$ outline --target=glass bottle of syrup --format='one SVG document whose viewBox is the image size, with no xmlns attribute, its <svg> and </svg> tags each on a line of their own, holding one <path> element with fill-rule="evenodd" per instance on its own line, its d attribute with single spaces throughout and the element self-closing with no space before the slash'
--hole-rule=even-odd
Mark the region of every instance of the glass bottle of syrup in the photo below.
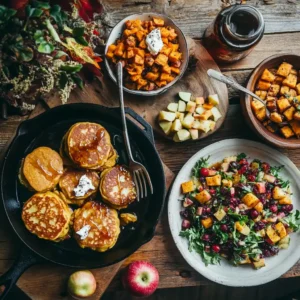
<svg viewBox="0 0 300 300">
<path fill-rule="evenodd" d="M 217 62 L 226 63 L 238 61 L 248 55 L 254 47 L 261 39 L 263 35 L 265 26 L 263 16 L 255 7 L 247 5 L 234 5 L 227 8 L 223 9 L 205 31 L 203 43 L 206 48 L 211 55 Z"/>
</svg>

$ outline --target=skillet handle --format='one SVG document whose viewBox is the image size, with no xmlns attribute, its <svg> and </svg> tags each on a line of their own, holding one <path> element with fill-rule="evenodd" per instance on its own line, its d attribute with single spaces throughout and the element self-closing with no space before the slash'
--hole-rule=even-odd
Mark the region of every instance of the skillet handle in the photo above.
<svg viewBox="0 0 300 300">
<path fill-rule="evenodd" d="M 150 124 L 145 121 L 145 119 L 135 112 L 135 111 L 128 107 L 125 107 L 125 113 L 128 114 L 145 128 L 143 130 L 153 145 L 154 144 L 155 144 L 153 132 L 153 130 Z"/>
<path fill-rule="evenodd" d="M 11 289 L 16 283 L 19 278 L 23 273 L 26 270 L 31 266 L 35 264 L 43 262 L 44 260 L 33 253 L 28 247 L 22 245 L 21 250 L 21 251 L 18 257 L 14 263 L 8 271 L 0 277 L 0 300 L 3 300 L 8 294 Z"/>
</svg>

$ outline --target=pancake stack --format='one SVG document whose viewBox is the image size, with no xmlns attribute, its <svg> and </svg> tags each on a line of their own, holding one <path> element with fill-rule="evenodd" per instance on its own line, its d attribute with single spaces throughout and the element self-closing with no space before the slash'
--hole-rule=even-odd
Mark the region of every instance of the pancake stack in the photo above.
<svg viewBox="0 0 300 300">
<path fill-rule="evenodd" d="M 111 142 L 110 135 L 104 127 L 97 123 L 81 122 L 73 125 L 63 137 L 60 147 L 60 154 L 47 147 L 39 147 L 26 156 L 22 163 L 19 176 L 21 183 L 31 190 L 38 192 L 25 202 L 22 211 L 22 219 L 27 229 L 39 238 L 57 242 L 62 241 L 72 235 L 81 248 L 89 248 L 96 251 L 103 252 L 113 247 L 116 243 L 120 233 L 120 221 L 117 210 L 125 208 L 136 199 L 135 186 L 130 173 L 124 166 L 116 165 L 118 155 Z M 99 190 L 103 202 L 95 201 Z M 74 212 L 68 205 L 76 206 L 77 208 Z"/>
</svg>

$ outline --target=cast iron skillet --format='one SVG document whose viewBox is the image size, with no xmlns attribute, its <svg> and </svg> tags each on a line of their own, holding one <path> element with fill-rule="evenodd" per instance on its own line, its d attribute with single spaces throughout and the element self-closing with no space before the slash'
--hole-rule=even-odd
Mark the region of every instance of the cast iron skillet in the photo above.
<svg viewBox="0 0 300 300">
<path fill-rule="evenodd" d="M 97 268 L 107 266 L 122 260 L 130 255 L 153 237 L 155 228 L 163 208 L 166 188 L 162 164 L 154 145 L 153 132 L 151 126 L 142 118 L 129 108 L 126 108 L 126 113 L 132 117 L 136 123 L 127 118 L 128 127 L 134 158 L 146 167 L 150 175 L 154 189 L 154 194 L 129 206 L 125 211 L 137 213 L 138 222 L 126 227 L 122 230 L 117 243 L 113 248 L 106 252 L 100 253 L 87 249 L 81 249 L 73 239 L 58 243 L 51 242 L 39 239 L 27 231 L 21 219 L 22 204 L 33 194 L 20 184 L 18 178 L 18 172 L 22 158 L 32 151 L 35 147 L 46 146 L 58 150 L 62 137 L 72 124 L 82 121 L 96 122 L 101 124 L 107 129 L 111 136 L 113 145 L 118 151 L 120 164 L 127 164 L 127 156 L 123 142 L 119 108 L 109 108 L 93 104 L 85 104 L 79 103 L 60 106 L 52 109 L 32 119 L 23 122 L 19 127 L 15 137 L 8 149 L 2 162 L 0 187 L 3 205 L 9 221 L 14 230 L 25 246 L 19 257 L 11 269 L 0 278 L 0 286 L 4 285 L 5 289 L 0 298 L 4 298 L 10 289 L 25 270 L 32 265 L 44 261 L 48 261 L 65 266 L 79 268 Z"/>
</svg>

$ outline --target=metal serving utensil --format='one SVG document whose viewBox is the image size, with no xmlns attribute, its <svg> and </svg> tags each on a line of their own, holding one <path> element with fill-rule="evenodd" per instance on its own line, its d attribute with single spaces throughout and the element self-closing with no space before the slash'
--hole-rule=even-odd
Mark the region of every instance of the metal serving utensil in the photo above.
<svg viewBox="0 0 300 300">
<path fill-rule="evenodd" d="M 219 72 L 212 69 L 209 69 L 207 72 L 208 76 L 214 79 L 229 85 L 234 88 L 243 92 L 251 96 L 255 99 L 262 103 L 265 106 L 266 110 L 266 115 L 269 120 L 270 118 L 270 112 L 267 107 L 266 105 L 266 101 L 264 101 L 258 96 L 257 95 L 246 88 L 237 83 L 236 81 L 231 78 L 226 76 Z M 288 122 L 280 122 L 282 123 L 278 123 L 278 125 L 283 126 L 288 124 Z"/>
<path fill-rule="evenodd" d="M 129 169 L 133 175 L 133 179 L 136 187 L 137 196 L 137 200 L 142 199 L 147 196 L 147 182 L 150 189 L 150 193 L 153 194 L 153 186 L 148 172 L 146 168 L 142 164 L 135 161 L 132 154 L 128 133 L 126 119 L 125 114 L 123 94 L 123 69 L 122 64 L 120 61 L 117 65 L 117 80 L 119 91 L 119 98 L 121 113 L 121 117 L 123 128 L 123 135 L 128 156 L 129 160 Z"/>
</svg>

